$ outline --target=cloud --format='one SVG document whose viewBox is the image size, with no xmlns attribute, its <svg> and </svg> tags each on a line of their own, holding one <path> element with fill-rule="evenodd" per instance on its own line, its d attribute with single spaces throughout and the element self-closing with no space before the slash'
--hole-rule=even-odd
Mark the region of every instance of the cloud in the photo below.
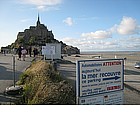
<svg viewBox="0 0 140 140">
<path fill-rule="evenodd" d="M 133 35 L 133 37 L 117 39 L 116 40 L 111 38 L 112 39 L 102 40 L 90 40 L 86 38 L 78 38 L 78 39 L 67 37 L 62 39 L 60 39 L 68 45 L 71 45 L 77 47 L 82 51 L 108 51 L 106 50 L 111 51 L 115 51 L 119 50 L 123 51 L 125 50 L 130 51 L 130 50 L 134 51 L 136 50 L 140 50 L 140 37 L 135 36 L 135 38 Z"/>
<path fill-rule="evenodd" d="M 85 33 L 82 34 L 82 37 L 85 37 L 89 39 L 103 39 L 112 38 L 112 34 L 115 33 L 117 33 L 123 35 L 131 35 L 138 34 L 140 30 L 140 26 L 137 24 L 136 20 L 131 17 L 123 17 L 119 25 L 115 24 L 114 26 L 109 29 L 105 30 L 107 31 L 100 30 L 95 32 Z"/>
<path fill-rule="evenodd" d="M 140 37 L 136 36 L 131 36 L 127 38 L 122 38 L 119 40 L 120 44 L 120 46 L 122 46 L 123 47 L 124 45 L 127 50 L 129 49 L 136 50 L 136 49 L 140 50 L 140 42 L 139 44 L 140 40 Z"/>
<path fill-rule="evenodd" d="M 107 50 L 108 48 L 108 50 L 112 49 L 113 50 L 119 46 L 117 41 L 116 40 L 114 41 L 110 41 L 96 40 L 97 41 L 93 40 L 89 40 L 84 38 L 84 39 L 82 38 L 76 39 L 68 37 L 64 38 L 63 37 L 62 41 L 69 45 L 71 45 L 79 48 L 83 51 L 96 51 L 94 50 L 98 51 L 103 50 Z"/>
<path fill-rule="evenodd" d="M 50 6 L 59 4 L 63 1 L 61 0 L 19 0 L 24 4 L 30 4 L 38 6 L 46 6 L 44 5 L 48 6 L 46 5 Z"/>
<path fill-rule="evenodd" d="M 119 34 L 127 35 L 128 34 L 133 34 L 137 33 L 137 25 L 136 20 L 132 19 L 134 18 L 128 17 L 123 17 L 122 21 L 121 21 L 120 25 L 119 25 L 117 30 Z"/>
<path fill-rule="evenodd" d="M 118 45 L 117 41 L 107 41 L 107 43 L 106 41 L 104 45 L 110 46 L 114 45 Z"/>
<path fill-rule="evenodd" d="M 37 9 L 43 11 L 46 9 L 46 6 L 37 6 Z"/>
<path fill-rule="evenodd" d="M 99 31 L 87 33 L 82 33 L 82 37 L 85 37 L 89 39 L 102 39 L 111 38 L 112 36 L 111 32 L 107 31 L 99 30 Z"/>
<path fill-rule="evenodd" d="M 74 23 L 72 18 L 70 17 L 66 18 L 64 21 L 63 19 L 63 23 L 67 24 L 68 26 L 72 26 L 73 24 Z"/>
<path fill-rule="evenodd" d="M 134 51 L 136 50 L 140 50 L 140 38 L 138 34 L 140 30 L 140 26 L 137 24 L 136 20 L 131 17 L 123 17 L 120 23 L 121 24 L 116 24 L 112 27 L 110 29 L 104 30 L 100 30 L 93 32 L 86 33 L 82 33 L 80 37 L 78 39 L 68 38 L 64 38 L 63 41 L 68 44 L 71 45 L 75 46 L 79 48 L 83 51 L 91 51 L 98 50 L 96 51 L 113 50 L 111 51 L 120 50 L 130 50 Z M 116 34 L 114 39 L 113 35 Z M 120 35 L 125 35 L 123 36 L 118 36 Z M 120 37 L 122 38 L 119 38 Z"/>
<path fill-rule="evenodd" d="M 137 34 L 138 33 L 140 28 L 139 27 L 136 21 L 136 20 L 131 17 L 123 17 L 119 25 L 114 25 L 110 30 L 113 32 L 115 32 L 122 35 L 128 35 Z"/>
<path fill-rule="evenodd" d="M 51 7 L 61 4 L 63 0 L 20 0 L 20 3 L 23 4 L 28 4 L 36 6 L 38 10 L 44 11 L 47 10 L 47 11 L 50 10 L 55 10 L 53 9 L 57 10 L 56 9 Z"/>
</svg>

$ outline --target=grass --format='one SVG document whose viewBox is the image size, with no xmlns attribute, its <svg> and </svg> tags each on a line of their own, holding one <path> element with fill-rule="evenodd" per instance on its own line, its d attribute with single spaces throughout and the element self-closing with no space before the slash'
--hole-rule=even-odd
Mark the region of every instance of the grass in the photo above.
<svg viewBox="0 0 140 140">
<path fill-rule="evenodd" d="M 60 74 L 53 69 L 52 65 L 46 62 L 42 61 L 37 61 L 32 64 L 30 68 L 29 68 L 21 75 L 20 80 L 18 83 L 24 86 L 24 91 L 21 104 L 31 104 L 29 105 L 36 104 L 46 104 L 57 105 L 64 104 L 62 105 L 71 104 L 75 104 L 76 101 L 74 91 L 71 85 L 60 76 Z"/>
</svg>

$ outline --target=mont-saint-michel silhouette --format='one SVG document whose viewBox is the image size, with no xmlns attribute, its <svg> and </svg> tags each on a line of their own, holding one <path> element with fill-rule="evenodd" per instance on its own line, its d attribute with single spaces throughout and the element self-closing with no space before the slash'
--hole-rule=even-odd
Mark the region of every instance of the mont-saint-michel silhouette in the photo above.
<svg viewBox="0 0 140 140">
<path fill-rule="evenodd" d="M 40 47 L 44 45 L 47 43 L 61 43 L 62 51 L 60 51 L 64 54 L 79 54 L 80 52 L 80 50 L 76 47 L 72 47 L 74 46 L 67 45 L 61 41 L 58 40 L 54 38 L 54 35 L 51 29 L 51 31 L 48 30 L 47 26 L 46 26 L 40 22 L 40 17 L 38 13 L 38 15 L 36 25 L 37 26 L 30 26 L 29 29 L 25 29 L 23 32 L 20 32 L 18 33 L 16 41 L 15 41 L 13 46 L 17 47 L 21 45 L 25 47 L 26 48 L 28 48 L 30 46 L 34 46 L 42 48 Z"/>
</svg>

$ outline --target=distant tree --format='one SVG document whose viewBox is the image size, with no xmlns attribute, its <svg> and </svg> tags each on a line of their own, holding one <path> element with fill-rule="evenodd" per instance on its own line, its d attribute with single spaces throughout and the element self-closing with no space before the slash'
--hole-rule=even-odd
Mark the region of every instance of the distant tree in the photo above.
<svg viewBox="0 0 140 140">
<path fill-rule="evenodd" d="M 19 38 L 18 41 L 19 44 L 24 44 L 25 42 L 24 38 Z"/>
<path fill-rule="evenodd" d="M 51 43 L 51 39 L 49 38 L 47 38 L 46 41 L 46 43 Z"/>
<path fill-rule="evenodd" d="M 35 37 L 30 37 L 29 44 L 30 45 L 35 45 L 36 40 Z"/>
<path fill-rule="evenodd" d="M 15 43 L 12 43 L 11 46 L 12 49 L 16 47 Z"/>
<path fill-rule="evenodd" d="M 25 42 L 24 38 L 18 38 L 16 41 L 16 47 L 23 46 L 25 46 Z"/>
</svg>

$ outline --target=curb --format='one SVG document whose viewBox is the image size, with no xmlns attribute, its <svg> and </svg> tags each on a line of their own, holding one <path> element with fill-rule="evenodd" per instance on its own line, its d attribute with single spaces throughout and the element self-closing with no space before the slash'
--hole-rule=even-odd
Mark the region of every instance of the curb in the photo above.
<svg viewBox="0 0 140 140">
<path fill-rule="evenodd" d="M 135 91 L 139 94 L 140 94 L 140 90 L 137 89 L 125 83 L 124 82 L 124 86 L 129 89 L 133 91 Z"/>
</svg>

